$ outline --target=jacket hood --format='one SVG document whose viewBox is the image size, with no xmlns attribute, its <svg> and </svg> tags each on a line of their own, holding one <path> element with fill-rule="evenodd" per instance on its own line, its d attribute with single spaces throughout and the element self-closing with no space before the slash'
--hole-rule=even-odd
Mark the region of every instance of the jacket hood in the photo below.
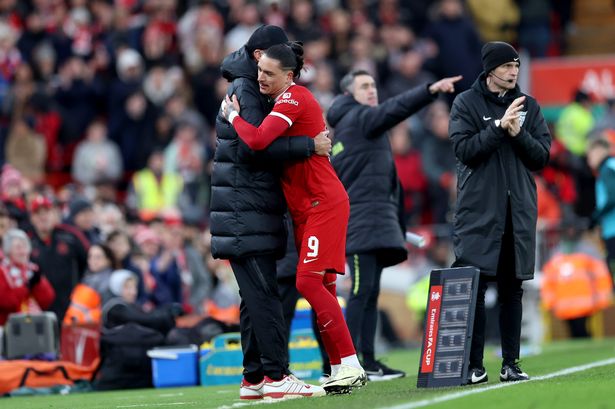
<svg viewBox="0 0 615 409">
<path fill-rule="evenodd" d="M 514 89 L 506 93 L 503 97 L 499 97 L 496 93 L 491 91 L 487 88 L 486 77 L 486 73 L 482 72 L 476 80 L 472 86 L 472 88 L 474 91 L 484 95 L 490 100 L 494 103 L 498 105 L 504 105 L 508 106 L 516 98 L 522 95 L 519 87 L 517 83 Z"/>
<path fill-rule="evenodd" d="M 335 127 L 346 114 L 355 106 L 359 104 L 352 95 L 347 94 L 343 94 L 335 98 L 330 107 L 327 113 L 327 121 L 331 127 Z"/>
<path fill-rule="evenodd" d="M 245 46 L 228 55 L 223 61 L 220 69 L 222 76 L 230 82 L 238 78 L 245 78 L 256 81 L 257 79 L 257 64 L 250 56 Z"/>
</svg>

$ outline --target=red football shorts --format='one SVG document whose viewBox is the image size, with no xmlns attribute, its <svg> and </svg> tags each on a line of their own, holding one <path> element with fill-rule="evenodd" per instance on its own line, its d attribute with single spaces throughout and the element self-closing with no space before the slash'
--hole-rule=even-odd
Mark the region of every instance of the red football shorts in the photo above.
<svg viewBox="0 0 615 409">
<path fill-rule="evenodd" d="M 320 205 L 311 209 L 305 218 L 301 222 L 294 221 L 295 239 L 299 256 L 297 271 L 310 271 L 317 272 L 331 270 L 343 275 L 345 271 L 345 253 L 347 229 L 350 210 L 348 198 L 332 206 L 327 207 Z"/>
</svg>

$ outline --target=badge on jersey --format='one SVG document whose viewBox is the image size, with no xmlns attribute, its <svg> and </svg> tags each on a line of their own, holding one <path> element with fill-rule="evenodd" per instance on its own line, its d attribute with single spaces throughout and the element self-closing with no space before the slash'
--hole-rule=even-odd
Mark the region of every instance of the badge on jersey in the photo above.
<svg viewBox="0 0 615 409">
<path fill-rule="evenodd" d="M 299 105 L 298 101 L 293 98 L 291 92 L 286 92 L 281 95 L 281 96 L 276 102 L 276 104 L 290 104 L 295 106 Z"/>
<path fill-rule="evenodd" d="M 519 114 L 519 120 L 520 126 L 523 126 L 527 113 L 527 111 L 520 111 Z"/>
</svg>

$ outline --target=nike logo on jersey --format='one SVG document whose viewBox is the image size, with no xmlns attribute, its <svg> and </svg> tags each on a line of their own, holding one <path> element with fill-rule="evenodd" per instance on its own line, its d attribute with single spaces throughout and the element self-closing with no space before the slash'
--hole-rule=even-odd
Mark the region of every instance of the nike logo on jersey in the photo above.
<svg viewBox="0 0 615 409">
<path fill-rule="evenodd" d="M 303 263 L 305 264 L 313 262 L 317 260 L 318 260 L 318 258 L 310 259 L 304 258 Z"/>
<path fill-rule="evenodd" d="M 485 121 L 487 121 L 491 119 L 491 117 L 488 117 L 484 116 L 481 118 Z"/>
</svg>

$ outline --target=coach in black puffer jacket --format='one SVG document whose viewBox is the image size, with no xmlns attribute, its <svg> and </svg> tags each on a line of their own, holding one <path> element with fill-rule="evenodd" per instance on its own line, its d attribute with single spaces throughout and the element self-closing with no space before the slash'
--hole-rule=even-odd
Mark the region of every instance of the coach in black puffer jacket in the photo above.
<svg viewBox="0 0 615 409">
<path fill-rule="evenodd" d="M 286 231 L 283 220 L 286 205 L 280 182 L 282 166 L 287 160 L 303 160 L 315 152 L 315 141 L 309 137 L 287 137 L 276 140 L 267 150 L 256 153 L 250 150 L 238 136 L 233 127 L 219 114 L 216 120 L 217 142 L 212 179 L 211 212 L 212 253 L 214 257 L 229 259 L 239 286 L 241 296 L 240 321 L 243 354 L 244 380 L 251 384 L 259 384 L 265 375 L 274 380 L 278 380 L 288 373 L 287 337 L 276 277 L 276 259 L 283 256 L 286 248 Z M 287 35 L 278 27 L 265 25 L 256 30 L 244 47 L 226 57 L 221 68 L 223 76 L 231 83 L 227 91 L 227 96 L 236 95 L 240 103 L 242 118 L 257 127 L 271 110 L 274 102 L 260 94 L 257 79 L 257 60 L 268 47 L 287 42 Z M 330 146 L 328 139 L 324 138 L 327 142 L 326 155 Z"/>
<path fill-rule="evenodd" d="M 267 150 L 256 152 L 251 150 L 238 136 L 234 129 L 222 116 L 218 115 L 216 122 L 217 142 L 212 179 L 211 212 L 212 253 L 214 257 L 226 259 L 273 253 L 279 258 L 283 256 L 286 248 L 286 232 L 283 221 L 286 205 L 280 182 L 282 166 L 285 160 L 299 160 L 309 157 L 315 150 L 313 138 L 306 137 L 287 137 L 277 139 Z M 226 57 L 221 67 L 223 76 L 231 82 L 227 94 L 240 96 L 242 117 L 252 124 L 258 126 L 270 111 L 274 103 L 259 92 L 256 61 L 251 57 L 245 45 L 244 47 Z"/>
</svg>

